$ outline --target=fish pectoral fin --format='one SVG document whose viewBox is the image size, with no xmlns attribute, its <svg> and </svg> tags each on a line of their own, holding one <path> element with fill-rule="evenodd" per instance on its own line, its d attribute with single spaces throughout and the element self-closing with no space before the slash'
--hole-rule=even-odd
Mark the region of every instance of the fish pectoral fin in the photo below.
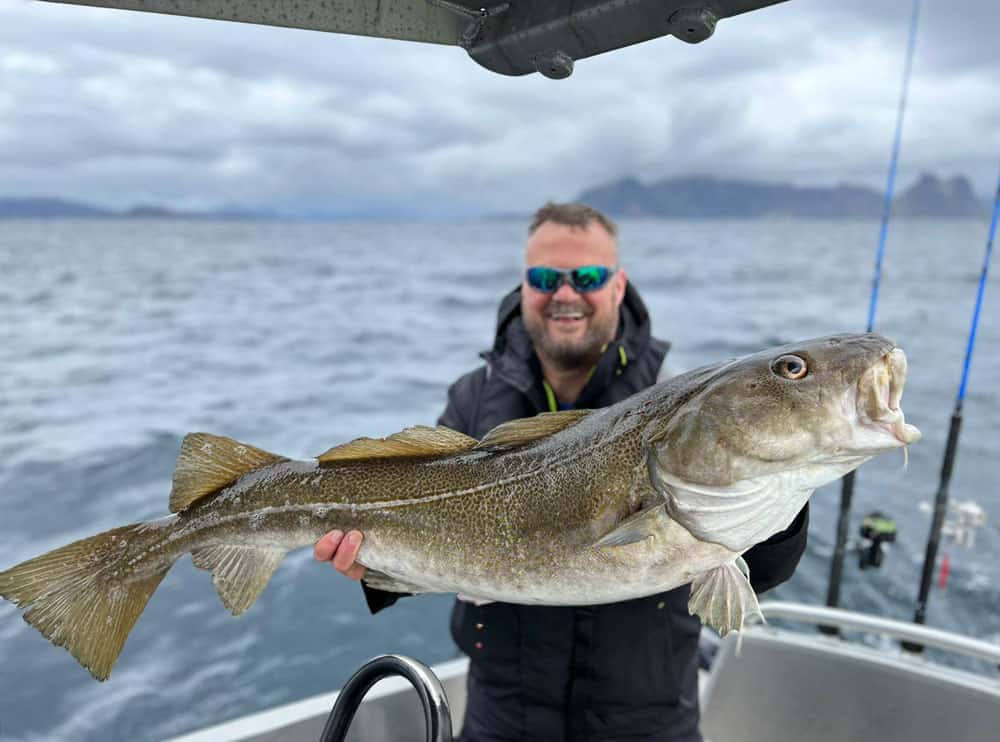
<svg viewBox="0 0 1000 742">
<path fill-rule="evenodd" d="M 199 500 L 222 489 L 251 471 L 289 459 L 228 438 L 204 433 L 190 433 L 183 439 L 173 477 L 173 485 L 169 501 L 169 510 L 175 513 L 183 511 Z"/>
<path fill-rule="evenodd" d="M 667 516 L 665 506 L 658 505 L 638 511 L 621 522 L 611 531 L 594 544 L 599 547 L 614 547 L 632 544 L 650 537 L 658 530 L 662 529 L 664 520 Z"/>
<path fill-rule="evenodd" d="M 422 458 L 442 456 L 464 452 L 478 446 L 476 439 L 445 427 L 414 426 L 384 438 L 359 438 L 347 443 L 332 448 L 317 457 L 320 464 L 342 464 L 389 458 Z"/>
<path fill-rule="evenodd" d="M 380 590 L 389 592 L 410 593 L 416 594 L 430 592 L 427 588 L 407 581 L 396 578 L 383 572 L 368 568 L 362 581 L 368 586 Z"/>
<path fill-rule="evenodd" d="M 689 613 L 699 616 L 705 624 L 711 627 L 724 636 L 731 631 L 740 631 L 748 619 L 755 615 L 763 619 L 756 596 L 749 582 L 749 570 L 744 560 L 740 557 L 733 562 L 725 564 L 699 576 L 692 583 L 691 595 L 688 604 Z"/>
<path fill-rule="evenodd" d="M 558 432 L 573 425 L 591 414 L 591 410 L 568 410 L 564 411 L 542 413 L 533 417 L 518 419 L 503 423 L 490 430 L 478 445 L 478 448 L 505 448 L 525 445 Z"/>
<path fill-rule="evenodd" d="M 264 589 L 275 571 L 287 553 L 284 549 L 272 547 L 220 544 L 192 550 L 192 559 L 195 566 L 212 572 L 214 585 L 223 604 L 232 614 L 238 616 L 250 608 Z"/>
</svg>

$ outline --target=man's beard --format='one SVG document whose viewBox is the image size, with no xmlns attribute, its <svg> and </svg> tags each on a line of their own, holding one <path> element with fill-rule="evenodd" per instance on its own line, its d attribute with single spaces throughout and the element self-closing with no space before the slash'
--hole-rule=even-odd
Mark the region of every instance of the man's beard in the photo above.
<svg viewBox="0 0 1000 742">
<path fill-rule="evenodd" d="M 602 352 L 602 348 L 614 337 L 616 317 L 613 315 L 604 321 L 594 321 L 592 310 L 588 307 L 582 308 L 578 305 L 562 304 L 550 305 L 546 307 L 545 316 L 523 316 L 524 324 L 537 353 L 564 371 L 588 369 L 595 365 Z M 583 338 L 558 338 L 549 333 L 546 326 L 547 318 L 551 314 L 569 310 L 580 311 L 591 319 Z"/>
</svg>

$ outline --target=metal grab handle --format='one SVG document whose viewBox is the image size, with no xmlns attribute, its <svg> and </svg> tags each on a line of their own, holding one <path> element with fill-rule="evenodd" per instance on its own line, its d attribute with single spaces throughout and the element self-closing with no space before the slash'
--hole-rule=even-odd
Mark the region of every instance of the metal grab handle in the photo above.
<svg viewBox="0 0 1000 742">
<path fill-rule="evenodd" d="M 340 691 L 322 732 L 320 742 L 342 742 L 365 695 L 374 684 L 385 677 L 399 675 L 407 679 L 414 687 L 421 701 L 425 718 L 427 742 L 453 742 L 450 709 L 442 685 L 432 670 L 422 663 L 403 655 L 379 655 L 365 664 L 350 678 Z"/>
</svg>

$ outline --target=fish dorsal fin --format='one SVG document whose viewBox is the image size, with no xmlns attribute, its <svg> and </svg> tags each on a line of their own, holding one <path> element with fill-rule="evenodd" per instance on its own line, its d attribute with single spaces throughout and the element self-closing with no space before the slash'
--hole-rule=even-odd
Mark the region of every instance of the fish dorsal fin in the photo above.
<svg viewBox="0 0 1000 742">
<path fill-rule="evenodd" d="M 199 500 L 222 489 L 249 472 L 288 459 L 228 438 L 204 433 L 187 434 L 182 443 L 173 477 L 173 485 L 169 502 L 170 511 L 175 513 L 183 511 Z"/>
<path fill-rule="evenodd" d="M 463 452 L 473 448 L 479 443 L 474 438 L 445 427 L 414 426 L 384 438 L 360 438 L 345 444 L 334 447 L 317 457 L 320 464 L 339 464 L 389 458 L 422 458 L 442 456 Z"/>
<path fill-rule="evenodd" d="M 498 448 L 515 447 L 528 444 L 558 432 L 571 426 L 590 414 L 591 410 L 567 410 L 565 411 L 541 413 L 533 417 L 514 420 L 500 424 L 488 432 L 479 445 L 480 448 Z"/>
</svg>

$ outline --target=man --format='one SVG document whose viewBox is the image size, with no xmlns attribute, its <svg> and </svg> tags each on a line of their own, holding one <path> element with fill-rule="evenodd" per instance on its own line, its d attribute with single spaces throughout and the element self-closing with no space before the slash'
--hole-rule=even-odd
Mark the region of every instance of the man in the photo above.
<svg viewBox="0 0 1000 742">
<path fill-rule="evenodd" d="M 457 600 L 450 625 L 454 640 L 470 658 L 467 711 L 462 733 L 465 742 L 576 742 L 589 741 L 698 742 L 697 651 L 700 621 L 687 611 L 688 585 L 669 592 L 614 604 L 574 607 L 527 606 L 498 603 L 479 605 Z M 529 230 L 522 284 L 501 301 L 495 345 L 484 357 L 487 364 L 460 378 L 450 389 L 447 408 L 438 423 L 478 438 L 502 422 L 551 410 L 601 407 L 613 404 L 655 383 L 669 345 L 651 336 L 649 313 L 619 265 L 615 225 L 599 211 L 580 204 L 548 204 L 537 212 Z M 762 592 L 790 577 L 805 547 L 807 510 L 803 511 L 789 529 L 745 553 L 755 591 Z M 364 567 L 353 563 L 363 534 L 334 531 L 317 542 L 314 555 L 353 579 L 363 579 Z M 399 596 L 364 587 L 372 612 L 393 603 Z"/>
</svg>

